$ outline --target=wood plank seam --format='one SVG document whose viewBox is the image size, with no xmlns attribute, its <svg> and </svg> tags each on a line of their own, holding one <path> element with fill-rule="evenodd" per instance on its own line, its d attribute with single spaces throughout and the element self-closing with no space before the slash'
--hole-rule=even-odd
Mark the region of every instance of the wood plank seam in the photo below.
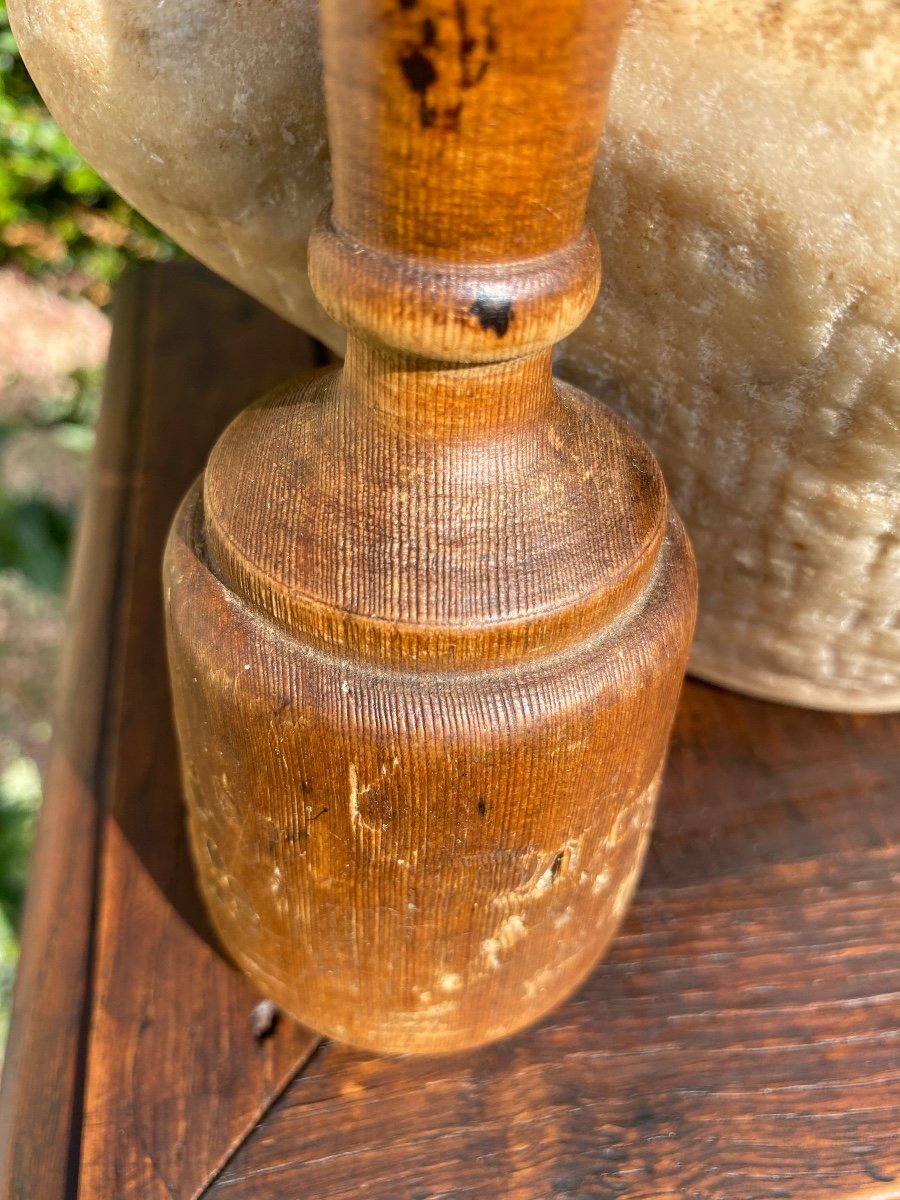
<svg viewBox="0 0 900 1200">
<path fill-rule="evenodd" d="M 130 456 L 121 468 L 123 499 L 119 519 L 115 573 L 115 589 L 110 607 L 110 635 L 102 712 L 103 724 L 93 781 L 96 821 L 93 861 L 93 882 L 84 1007 L 79 1040 L 76 1084 L 69 1153 L 72 1200 L 78 1200 L 85 1094 L 89 1058 L 94 994 L 96 982 L 97 921 L 103 884 L 103 850 L 114 788 L 113 764 L 119 748 L 118 715 L 123 681 L 122 669 L 128 620 L 132 605 L 130 586 L 132 568 L 125 570 L 132 560 L 129 552 L 136 535 L 136 473 L 145 407 L 146 387 L 150 322 L 155 319 L 159 275 L 154 274 L 147 289 L 130 288 L 129 301 L 137 310 L 132 328 L 140 330 L 140 342 L 128 374 L 127 387 L 138 391 L 138 403 L 126 406 L 122 396 L 118 403 L 127 410 L 131 426 L 128 441 Z M 104 393 L 104 405 L 114 404 L 114 388 Z"/>
<path fill-rule="evenodd" d="M 122 567 L 128 518 L 133 502 L 132 468 L 136 458 L 136 441 L 125 428 L 132 415 L 125 407 L 116 412 L 107 402 L 98 432 L 87 499 L 83 510 L 69 585 L 69 617 L 79 600 L 82 575 L 88 580 L 87 561 L 96 537 L 90 520 L 103 506 L 115 507 L 114 562 L 106 569 L 111 589 L 104 608 L 103 627 L 113 631 L 104 649 L 103 666 L 96 672 L 102 683 L 96 704 L 86 706 L 98 717 L 90 769 L 77 796 L 73 796 L 73 780 L 56 778 L 63 766 L 79 769 L 67 760 L 84 756 L 71 746 L 64 723 L 74 715 L 65 713 L 64 699 L 56 714 L 54 740 L 23 922 L 23 947 L 12 1017 L 8 1056 L 4 1065 L 3 1102 L 3 1162 L 0 1175 L 13 1200 L 28 1200 L 35 1180 L 27 1175 L 26 1133 L 34 1087 L 19 1060 L 35 1036 L 31 993 L 24 995 L 32 960 L 52 959 L 56 931 L 42 927 L 39 911 L 45 868 L 52 875 L 55 865 L 51 844 L 61 825 L 69 829 L 90 824 L 85 836 L 91 848 L 81 870 L 90 878 L 90 924 L 79 973 L 81 989 L 76 997 L 67 996 L 67 1007 L 79 1010 L 71 1075 L 66 1081 L 65 1046 L 59 1052 L 57 1061 L 42 1064 L 43 1070 L 61 1075 L 69 1093 L 57 1096 L 59 1108 L 67 1107 L 65 1143 L 44 1169 L 55 1178 L 65 1200 L 72 1200 L 77 1194 L 80 1154 L 80 1135 L 92 992 L 95 943 L 93 919 L 97 909 L 105 768 L 110 737 L 109 690 L 121 644 L 121 622 L 117 619 L 123 600 Z M 85 665 L 85 653 L 74 640 L 60 663 L 60 696 L 66 698 Z M 112 472 L 103 460 L 113 447 L 121 467 Z"/>
<path fill-rule="evenodd" d="M 233 1144 L 200 1188 L 191 1196 L 190 1200 L 202 1200 L 211 1195 L 217 1182 L 256 1131 L 262 1127 L 269 1115 L 279 1103 L 292 1083 L 312 1065 L 321 1051 L 328 1043 L 328 1039 L 320 1038 L 310 1049 L 308 1055 L 297 1064 L 296 1068 L 287 1073 L 285 1077 L 273 1094 L 270 1101 L 260 1113 L 256 1123 L 246 1129 L 238 1141 Z"/>
<path fill-rule="evenodd" d="M 223 290 L 205 273 L 185 265 L 131 279 L 132 289 L 144 287 L 152 318 L 122 343 L 140 369 L 140 383 L 122 398 L 134 409 L 134 489 L 123 546 L 125 602 L 118 615 L 123 646 L 109 690 L 110 717 L 96 943 L 78 1197 L 82 1200 L 198 1196 L 302 1066 L 316 1041 L 287 1021 L 264 1048 L 253 1042 L 247 1019 L 256 999 L 211 940 L 198 906 L 183 838 L 183 814 L 173 748 L 162 650 L 159 551 L 175 498 L 200 467 L 213 437 L 246 395 L 256 368 L 276 378 L 313 365 L 308 338 L 287 329 L 239 294 Z M 208 330 L 202 321 L 184 329 L 181 314 L 207 302 L 233 329 L 231 367 L 219 371 L 210 367 Z M 173 441 L 182 422 L 181 387 L 188 382 L 196 419 L 188 419 L 183 442 Z M 157 1138 L 160 1122 L 175 1119 L 188 1117 L 175 1137 Z M 158 1106 L 164 1096 L 172 1098 L 168 1118 Z M 195 993 L 185 1010 L 185 985 Z M 162 1091 L 149 1085 L 158 1072 Z"/>
</svg>

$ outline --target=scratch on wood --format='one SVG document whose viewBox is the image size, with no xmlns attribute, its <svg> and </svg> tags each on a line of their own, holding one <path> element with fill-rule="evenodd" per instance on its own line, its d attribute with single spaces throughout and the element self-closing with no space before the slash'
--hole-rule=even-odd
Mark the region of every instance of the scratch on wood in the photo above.
<svg viewBox="0 0 900 1200">
<path fill-rule="evenodd" d="M 485 939 L 482 943 L 482 951 L 489 969 L 494 970 L 499 969 L 499 954 L 501 950 L 508 950 L 518 942 L 526 933 L 526 925 L 520 914 L 510 914 L 499 926 L 494 937 Z"/>
<path fill-rule="evenodd" d="M 360 814 L 358 801 L 359 791 L 359 780 L 358 773 L 355 763 L 349 763 L 349 806 L 352 826 L 356 827 L 360 819 Z"/>
</svg>

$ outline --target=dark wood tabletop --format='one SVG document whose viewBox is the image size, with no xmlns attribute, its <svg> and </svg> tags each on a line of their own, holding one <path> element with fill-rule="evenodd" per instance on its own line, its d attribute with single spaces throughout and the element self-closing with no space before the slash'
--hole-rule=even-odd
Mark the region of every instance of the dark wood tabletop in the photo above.
<svg viewBox="0 0 900 1200">
<path fill-rule="evenodd" d="M 256 394 L 319 359 L 310 340 L 192 263 L 137 273 L 120 290 L 106 394 L 74 574 L 54 745 L 23 933 L 23 950 L 0 1100 L 0 1187 L 15 1200 L 292 1200 L 580 1197 L 887 1200 L 900 1192 L 900 716 L 842 716 L 765 704 L 692 681 L 685 686 L 648 862 L 634 903 L 606 960 L 572 999 L 535 1029 L 485 1049 L 445 1059 L 381 1058 L 321 1040 L 284 1017 L 259 1041 L 250 1026 L 257 995 L 218 951 L 196 895 L 186 847 L 165 667 L 159 562 L 173 510 L 225 423 Z"/>
</svg>

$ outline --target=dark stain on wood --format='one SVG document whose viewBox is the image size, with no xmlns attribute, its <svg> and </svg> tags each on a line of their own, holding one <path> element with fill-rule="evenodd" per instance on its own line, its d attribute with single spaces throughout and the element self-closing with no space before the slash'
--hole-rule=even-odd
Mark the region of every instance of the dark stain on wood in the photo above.
<svg viewBox="0 0 900 1200">
<path fill-rule="evenodd" d="M 417 47 L 408 54 L 401 56 L 400 65 L 409 86 L 414 92 L 424 96 L 437 80 L 437 72 L 431 60 L 424 55 Z"/>
<path fill-rule="evenodd" d="M 499 339 L 505 336 L 514 317 L 512 302 L 508 300 L 499 300 L 492 297 L 483 296 L 477 298 L 470 308 L 470 313 L 476 317 L 482 329 L 493 331 Z"/>
</svg>

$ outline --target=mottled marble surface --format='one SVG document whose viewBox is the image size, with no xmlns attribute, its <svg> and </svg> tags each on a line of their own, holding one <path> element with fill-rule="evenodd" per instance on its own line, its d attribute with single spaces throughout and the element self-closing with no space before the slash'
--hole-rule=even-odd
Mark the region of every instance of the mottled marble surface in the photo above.
<svg viewBox="0 0 900 1200">
<path fill-rule="evenodd" d="M 699 674 L 757 694 L 815 706 L 865 710 L 900 708 L 900 97 L 900 9 L 890 0 L 637 0 L 624 37 L 605 143 L 588 212 L 605 248 L 605 285 L 592 315 L 559 352 L 558 370 L 629 416 L 653 446 L 695 544 L 701 573 L 701 612 L 692 665 Z M 24 54 L 54 114 L 85 155 L 129 200 L 203 261 L 337 348 L 341 338 L 312 298 L 305 269 L 307 233 L 328 196 L 328 164 L 315 7 L 309 0 L 221 5 L 218 0 L 15 0 L 9 7 Z"/>
</svg>

